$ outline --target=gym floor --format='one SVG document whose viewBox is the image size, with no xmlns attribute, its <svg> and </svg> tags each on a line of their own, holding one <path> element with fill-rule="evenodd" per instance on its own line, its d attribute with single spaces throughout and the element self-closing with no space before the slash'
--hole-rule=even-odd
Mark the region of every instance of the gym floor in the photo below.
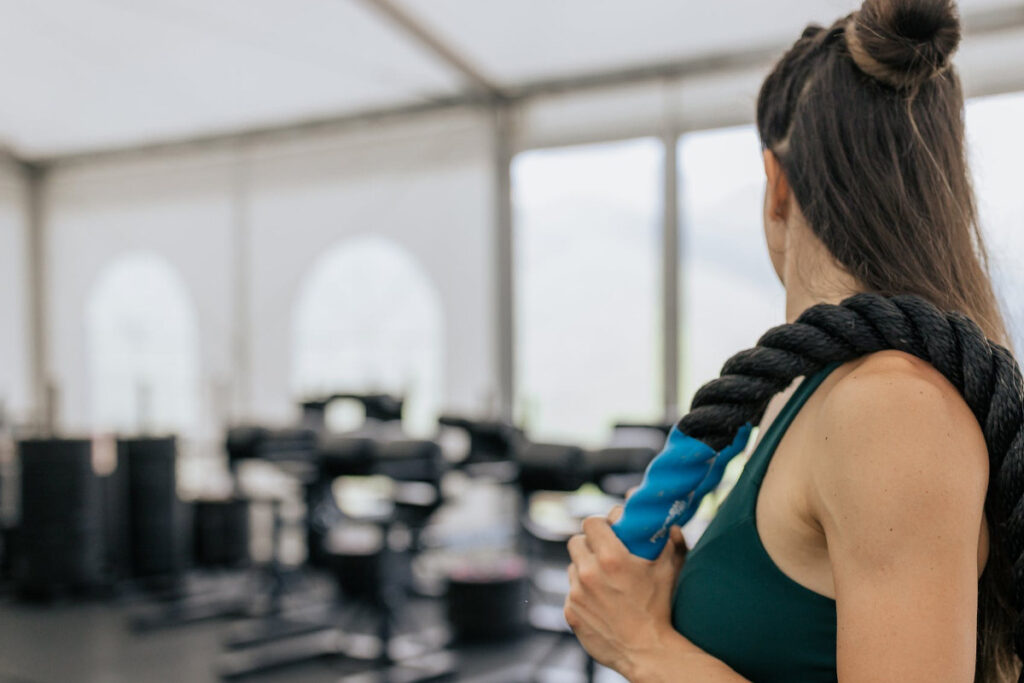
<svg viewBox="0 0 1024 683">
<path fill-rule="evenodd" d="M 167 682 L 212 683 L 219 680 L 212 671 L 230 622 L 216 621 L 140 634 L 128 630 L 128 609 L 101 603 L 70 603 L 62 605 L 35 605 L 6 601 L 0 605 L 0 683 L 163 683 Z M 557 644 L 557 636 L 537 633 L 502 645 L 460 652 L 459 680 L 471 683 L 510 683 L 530 681 L 536 664 Z M 341 675 L 352 670 L 339 661 L 323 660 L 300 666 L 292 666 L 245 679 L 268 683 L 335 683 Z M 548 668 L 535 680 L 568 683 L 583 679 L 578 651 L 563 647 L 563 656 L 550 659 Z M 599 673 L 598 681 L 621 680 L 607 671 Z"/>
</svg>

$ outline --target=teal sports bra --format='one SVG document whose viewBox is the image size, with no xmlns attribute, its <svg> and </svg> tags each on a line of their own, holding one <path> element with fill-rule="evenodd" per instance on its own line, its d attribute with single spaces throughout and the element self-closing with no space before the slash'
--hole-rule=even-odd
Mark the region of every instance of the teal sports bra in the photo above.
<svg viewBox="0 0 1024 683">
<path fill-rule="evenodd" d="M 708 528 L 688 554 L 673 601 L 673 625 L 679 632 L 704 651 L 726 663 L 739 674 L 756 683 L 836 682 L 836 601 L 800 585 L 781 571 L 765 550 L 755 524 L 756 499 L 771 457 L 790 423 L 812 393 L 839 363 L 831 363 L 804 380 L 796 389 L 760 441 Z"/>
</svg>

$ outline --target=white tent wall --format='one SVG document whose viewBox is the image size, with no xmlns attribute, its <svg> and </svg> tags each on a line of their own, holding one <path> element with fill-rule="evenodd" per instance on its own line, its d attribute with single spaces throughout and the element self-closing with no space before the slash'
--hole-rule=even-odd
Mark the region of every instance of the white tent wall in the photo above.
<svg viewBox="0 0 1024 683">
<path fill-rule="evenodd" d="M 28 241 L 26 203 L 26 185 L 22 169 L 16 163 L 0 160 L 0 401 L 7 416 L 20 421 L 28 417 L 31 403 L 31 360 L 29 350 L 28 331 L 30 327 L 28 313 Z"/>
<path fill-rule="evenodd" d="M 444 320 L 443 407 L 478 412 L 496 397 L 493 264 L 494 191 L 491 118 L 479 111 L 456 111 L 399 122 L 351 127 L 332 133 L 305 134 L 288 140 L 114 158 L 96 163 L 59 166 L 47 176 L 45 218 L 49 345 L 48 375 L 58 389 L 58 425 L 75 432 L 94 428 L 85 327 L 90 293 L 104 269 L 125 253 L 155 253 L 178 273 L 199 316 L 201 385 L 198 436 L 213 436 L 223 419 L 256 418 L 280 422 L 294 419 L 292 324 L 299 287 L 318 257 L 333 246 L 367 234 L 388 239 L 413 256 L 440 294 Z"/>
<path fill-rule="evenodd" d="M 295 398 L 291 374 L 293 312 L 301 283 L 324 251 L 370 236 L 386 240 L 412 256 L 441 297 L 444 349 L 441 383 L 445 408 L 480 413 L 497 395 L 494 320 L 494 187 L 490 120 L 484 113 L 459 111 L 427 116 L 407 124 L 367 127 L 360 131 L 306 138 L 290 143 L 261 144 L 251 150 L 246 204 L 251 232 L 251 368 L 252 414 L 265 419 L 280 419 L 289 414 Z"/>
<path fill-rule="evenodd" d="M 129 254 L 153 255 L 167 263 L 185 285 L 198 321 L 201 378 L 197 434 L 210 435 L 215 427 L 210 410 L 223 385 L 233 380 L 232 341 L 234 262 L 233 228 L 235 213 L 233 185 L 237 171 L 234 156 L 223 152 L 168 156 L 61 169 L 47 177 L 45 192 L 48 358 L 47 376 L 57 390 L 57 425 L 69 431 L 90 431 L 94 426 L 87 328 L 87 314 L 92 293 L 105 269 Z"/>
</svg>

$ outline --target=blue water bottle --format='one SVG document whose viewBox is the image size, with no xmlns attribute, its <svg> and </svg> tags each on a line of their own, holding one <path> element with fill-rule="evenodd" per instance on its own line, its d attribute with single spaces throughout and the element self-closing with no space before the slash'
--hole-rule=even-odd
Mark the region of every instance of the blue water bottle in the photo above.
<svg viewBox="0 0 1024 683">
<path fill-rule="evenodd" d="M 633 554 L 648 559 L 656 559 L 667 542 L 671 527 L 684 524 L 692 518 L 704 496 L 719 484 L 729 461 L 746 447 L 752 428 L 748 422 L 740 428 L 731 444 L 717 453 L 708 445 L 679 431 L 677 426 L 672 428 L 664 448 L 649 464 L 640 487 L 627 501 L 621 519 L 612 526 L 613 530 Z"/>
</svg>

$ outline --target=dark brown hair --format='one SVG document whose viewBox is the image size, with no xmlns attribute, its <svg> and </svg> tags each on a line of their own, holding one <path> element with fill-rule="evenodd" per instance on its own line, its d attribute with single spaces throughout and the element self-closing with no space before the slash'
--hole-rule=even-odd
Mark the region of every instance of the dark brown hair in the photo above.
<svg viewBox="0 0 1024 683">
<path fill-rule="evenodd" d="M 960 41 L 960 21 L 952 0 L 866 0 L 861 9 L 827 27 L 809 25 L 764 81 L 757 103 L 757 123 L 762 144 L 776 155 L 809 226 L 833 256 L 869 292 L 885 295 L 915 294 L 944 310 L 962 312 L 975 321 L 990 339 L 1007 346 L 1011 345 L 990 281 L 987 255 L 979 228 L 964 146 L 964 103 L 961 84 L 950 60 Z M 989 561 L 980 583 L 976 681 L 1003 680 L 1020 665 L 1014 656 L 1014 591 L 999 533 L 993 530 Z"/>
</svg>

